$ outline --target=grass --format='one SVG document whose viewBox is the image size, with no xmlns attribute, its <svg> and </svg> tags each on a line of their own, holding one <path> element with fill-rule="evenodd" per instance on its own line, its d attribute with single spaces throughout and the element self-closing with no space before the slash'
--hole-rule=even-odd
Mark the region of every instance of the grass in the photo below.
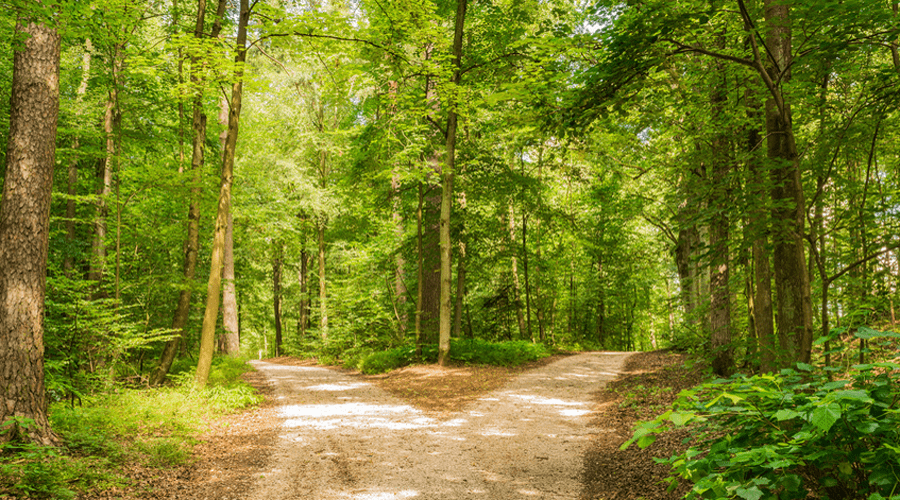
<svg viewBox="0 0 900 500">
<path fill-rule="evenodd" d="M 0 456 L 0 496 L 61 499 L 74 498 L 76 494 L 99 491 L 126 486 L 128 482 L 121 470 L 127 466 L 167 468 L 190 462 L 196 438 L 208 425 L 222 415 L 258 403 L 260 399 L 251 387 L 239 380 L 240 375 L 250 369 L 244 360 L 226 357 L 214 359 L 208 388 L 201 390 L 193 388 L 191 370 L 183 368 L 172 375 L 174 386 L 149 389 L 115 387 L 109 391 L 82 398 L 81 405 L 74 406 L 64 402 L 51 404 L 50 419 L 52 428 L 61 437 L 62 445 L 57 449 L 14 443 L 3 446 Z"/>
</svg>

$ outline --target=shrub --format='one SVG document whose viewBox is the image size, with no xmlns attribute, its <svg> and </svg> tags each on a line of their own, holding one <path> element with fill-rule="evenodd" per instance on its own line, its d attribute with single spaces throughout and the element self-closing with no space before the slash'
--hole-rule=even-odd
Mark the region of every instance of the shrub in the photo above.
<svg viewBox="0 0 900 500">
<path fill-rule="evenodd" d="M 812 493 L 819 498 L 900 499 L 900 387 L 900 363 L 882 362 L 853 366 L 845 380 L 829 380 L 828 371 L 816 371 L 812 366 L 801 363 L 776 375 L 738 376 L 719 380 L 682 393 L 670 410 L 651 421 L 638 424 L 634 436 L 622 448 L 635 442 L 642 447 L 650 445 L 658 433 L 671 426 L 690 426 L 696 439 L 691 449 L 668 460 L 674 474 L 694 484 L 686 498 L 747 499 L 803 499 Z"/>
<path fill-rule="evenodd" d="M 550 353 L 546 346 L 525 341 L 490 342 L 477 339 L 451 339 L 450 359 L 458 363 L 480 365 L 515 366 L 549 356 Z M 418 362 L 436 363 L 438 356 L 438 346 L 434 344 L 424 344 L 421 349 L 421 355 L 417 357 L 415 345 L 407 345 L 371 354 L 359 361 L 358 368 L 365 374 L 382 373 Z"/>
</svg>

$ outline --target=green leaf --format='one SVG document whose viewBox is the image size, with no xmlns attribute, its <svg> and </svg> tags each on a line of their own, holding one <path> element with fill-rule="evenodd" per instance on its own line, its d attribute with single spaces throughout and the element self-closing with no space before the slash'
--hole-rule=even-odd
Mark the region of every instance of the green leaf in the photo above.
<svg viewBox="0 0 900 500">
<path fill-rule="evenodd" d="M 788 420 L 795 418 L 801 415 L 801 414 L 793 410 L 783 409 L 775 413 L 775 417 L 777 421 L 781 421 Z"/>
<path fill-rule="evenodd" d="M 827 432 L 837 421 L 841 415 L 841 410 L 840 406 L 834 403 L 829 403 L 829 404 L 817 407 L 811 414 L 809 421 L 815 426 L 823 432 Z"/>
<path fill-rule="evenodd" d="M 679 426 L 683 426 L 690 421 L 694 419 L 695 415 L 693 412 L 676 412 L 671 415 L 670 419 L 674 425 Z"/>
<path fill-rule="evenodd" d="M 829 391 L 846 386 L 849 382 L 849 380 L 839 380 L 835 381 L 829 382 L 822 386 L 822 389 Z"/>
<path fill-rule="evenodd" d="M 749 488 L 738 488 L 735 493 L 741 498 L 748 500 L 759 500 L 763 494 L 761 490 L 760 491 L 758 487 L 754 486 Z"/>
<path fill-rule="evenodd" d="M 812 371 L 814 367 L 811 365 L 804 363 L 796 363 L 796 368 L 801 371 L 805 371 L 808 372 Z"/>
</svg>

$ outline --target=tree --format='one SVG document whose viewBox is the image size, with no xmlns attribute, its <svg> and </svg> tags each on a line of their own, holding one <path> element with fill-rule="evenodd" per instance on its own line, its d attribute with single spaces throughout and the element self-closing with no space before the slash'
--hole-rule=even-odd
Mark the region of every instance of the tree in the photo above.
<svg viewBox="0 0 900 500">
<path fill-rule="evenodd" d="M 0 408 L 0 421 L 5 431 L 0 437 L 3 442 L 19 437 L 44 445 L 55 444 L 56 438 L 49 427 L 44 379 L 43 321 L 49 232 L 49 218 L 59 103 L 60 34 L 47 24 L 49 20 L 22 12 L 16 26 L 16 33 L 23 46 L 15 52 L 10 110 L 10 131 L 7 149 L 7 166 L 0 207 L 0 294 L 0 394 L 5 402 Z M 40 7 L 32 3 L 28 7 Z"/>
<path fill-rule="evenodd" d="M 231 96 L 227 138 L 223 155 L 223 163 L 220 189 L 207 292 L 206 307 L 202 327 L 195 383 L 198 387 L 206 386 L 213 357 L 216 324 L 220 304 L 222 273 L 224 262 L 225 235 L 227 228 L 231 202 L 231 193 L 234 173 L 234 164 L 242 102 L 244 64 L 246 60 L 247 27 L 251 12 L 248 0 L 241 0 L 239 13 L 238 34 L 236 43 L 235 70 Z"/>
</svg>

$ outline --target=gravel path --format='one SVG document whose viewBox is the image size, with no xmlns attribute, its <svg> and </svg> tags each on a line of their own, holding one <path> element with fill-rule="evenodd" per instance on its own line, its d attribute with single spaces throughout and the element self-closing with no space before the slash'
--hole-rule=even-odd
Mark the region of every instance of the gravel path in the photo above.
<svg viewBox="0 0 900 500">
<path fill-rule="evenodd" d="M 440 419 L 416 409 L 371 384 L 337 371 L 319 367 L 303 367 L 254 362 L 254 366 L 274 383 L 283 422 L 278 446 L 272 457 L 271 469 L 258 480 L 249 500 L 313 499 L 318 500 L 356 499 L 365 500 L 419 499 L 438 500 L 577 499 L 581 493 L 580 473 L 586 439 L 603 429 L 588 426 L 593 395 L 605 382 L 615 378 L 628 353 L 585 353 L 569 357 L 521 375 L 501 389 L 490 393 L 465 410 Z"/>
</svg>

